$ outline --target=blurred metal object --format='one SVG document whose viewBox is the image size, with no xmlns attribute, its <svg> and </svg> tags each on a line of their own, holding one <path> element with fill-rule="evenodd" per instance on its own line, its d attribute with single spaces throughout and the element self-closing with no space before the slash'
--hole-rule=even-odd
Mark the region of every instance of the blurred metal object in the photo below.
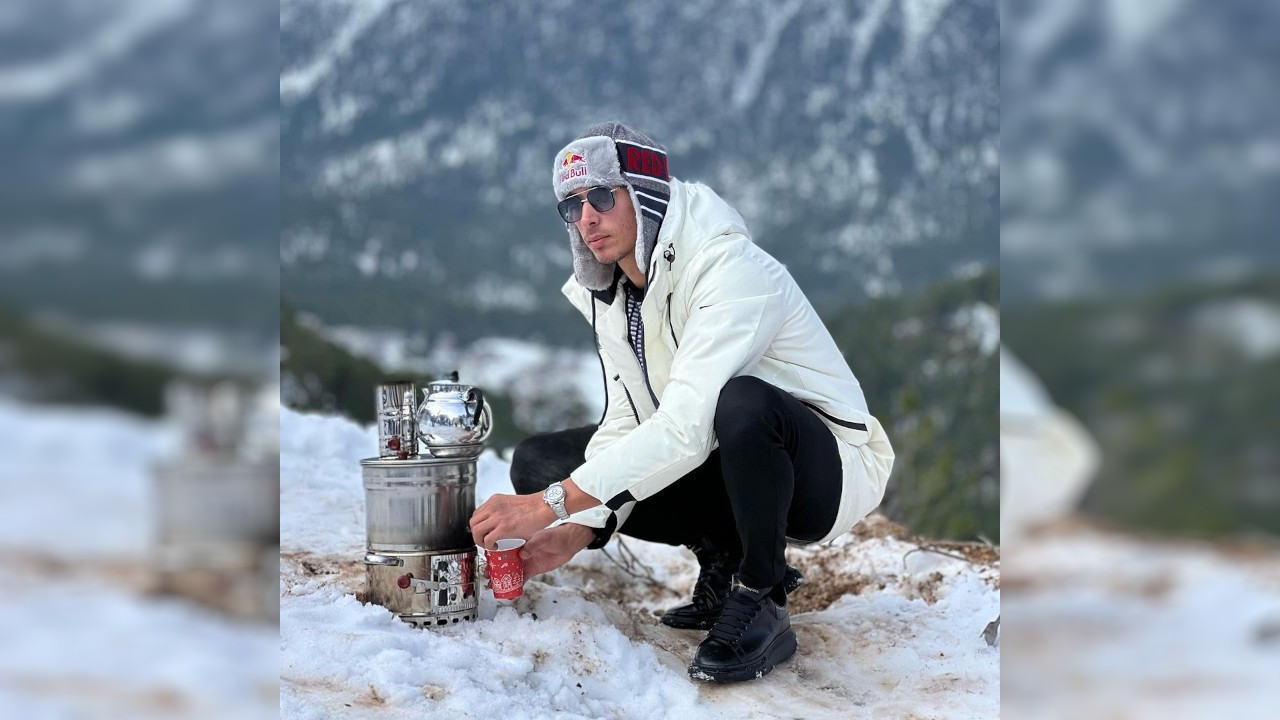
<svg viewBox="0 0 1280 720">
<path fill-rule="evenodd" d="M 455 370 L 448 379 L 431 382 L 423 391 L 423 401 L 417 412 L 418 432 L 434 456 L 438 447 L 448 450 L 456 446 L 483 443 L 492 431 L 492 412 L 480 388 L 458 382 L 458 374 Z"/>
<path fill-rule="evenodd" d="M 156 465 L 153 473 L 156 503 L 159 512 L 156 521 L 156 538 L 162 546 L 192 547 L 206 545 L 224 547 L 244 545 L 255 548 L 279 542 L 279 461 L 251 463 L 234 458 L 195 457 L 182 457 Z"/>
<path fill-rule="evenodd" d="M 179 426 L 184 440 L 184 454 L 212 455 L 225 455 L 233 453 L 239 447 L 251 408 L 249 392 L 233 380 L 210 378 L 197 380 L 187 379 L 170 383 L 165 392 L 166 410 Z"/>
<path fill-rule="evenodd" d="M 411 458 L 417 454 L 417 435 L 413 408 L 416 395 L 416 384 L 406 380 L 393 380 L 377 386 L 375 397 L 377 405 L 376 413 L 379 435 L 379 457 L 402 459 Z"/>
<path fill-rule="evenodd" d="M 177 454 L 152 467 L 154 498 L 154 549 L 149 563 L 154 591 L 181 595 L 236 616 L 273 620 L 278 617 L 279 475 L 278 444 L 278 388 L 273 382 L 254 388 L 243 382 L 227 379 L 177 380 L 166 389 L 170 415 L 176 420 L 181 437 Z"/>
<path fill-rule="evenodd" d="M 476 587 L 476 549 L 467 524 L 475 508 L 476 460 L 421 457 L 407 459 L 372 458 L 361 461 L 366 503 L 367 552 L 364 557 L 369 601 L 387 608 L 415 627 L 433 627 L 476 618 L 478 606 Z"/>
</svg>

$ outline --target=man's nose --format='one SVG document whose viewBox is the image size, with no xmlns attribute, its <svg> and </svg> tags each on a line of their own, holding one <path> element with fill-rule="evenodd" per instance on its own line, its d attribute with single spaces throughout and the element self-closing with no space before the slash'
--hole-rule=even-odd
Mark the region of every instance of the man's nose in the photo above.
<svg viewBox="0 0 1280 720">
<path fill-rule="evenodd" d="M 579 222 L 584 227 L 592 226 L 598 223 L 601 214 L 588 202 L 582 202 L 582 215 Z"/>
</svg>

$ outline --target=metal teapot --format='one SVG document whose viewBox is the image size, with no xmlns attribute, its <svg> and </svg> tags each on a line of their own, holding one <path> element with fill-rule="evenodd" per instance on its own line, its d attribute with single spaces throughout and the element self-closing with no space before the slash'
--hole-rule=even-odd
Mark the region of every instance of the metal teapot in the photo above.
<svg viewBox="0 0 1280 720">
<path fill-rule="evenodd" d="M 427 387 L 422 389 L 424 399 L 416 414 L 419 437 L 430 449 L 433 456 L 444 457 L 474 454 L 471 450 L 485 441 L 492 430 L 492 412 L 479 387 L 458 383 L 458 374 L 455 370 L 447 379 L 428 383 Z M 457 446 L 472 446 L 463 449 Z"/>
</svg>

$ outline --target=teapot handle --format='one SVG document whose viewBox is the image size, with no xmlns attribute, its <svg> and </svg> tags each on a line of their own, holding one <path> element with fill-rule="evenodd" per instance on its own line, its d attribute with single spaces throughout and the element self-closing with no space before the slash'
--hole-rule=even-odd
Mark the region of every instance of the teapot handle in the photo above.
<svg viewBox="0 0 1280 720">
<path fill-rule="evenodd" d="M 466 398 L 468 402 L 474 400 L 475 404 L 475 409 L 472 421 L 473 425 L 478 425 L 480 421 L 485 408 L 485 402 L 483 393 L 479 387 L 472 387 L 467 391 Z"/>
</svg>

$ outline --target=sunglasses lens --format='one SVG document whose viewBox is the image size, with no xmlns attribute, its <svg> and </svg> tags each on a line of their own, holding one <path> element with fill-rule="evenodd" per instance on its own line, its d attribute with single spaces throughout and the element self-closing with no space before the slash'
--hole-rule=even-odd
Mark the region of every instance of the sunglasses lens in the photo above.
<svg viewBox="0 0 1280 720">
<path fill-rule="evenodd" d="M 570 223 L 574 223 L 580 219 L 582 210 L 582 205 L 579 199 L 572 196 L 560 202 L 557 206 L 559 213 L 565 222 Z"/>
<path fill-rule="evenodd" d="M 615 204 L 614 192 L 612 188 L 604 187 L 594 187 L 588 191 L 586 196 L 588 201 L 597 212 L 607 212 L 613 208 Z"/>
<path fill-rule="evenodd" d="M 602 213 L 610 210 L 615 206 L 614 189 L 606 187 L 592 187 L 586 194 L 586 201 L 590 203 L 595 210 Z M 577 196 L 571 196 L 558 203 L 557 208 L 564 221 L 568 223 L 574 223 L 581 219 L 583 200 Z"/>
</svg>

